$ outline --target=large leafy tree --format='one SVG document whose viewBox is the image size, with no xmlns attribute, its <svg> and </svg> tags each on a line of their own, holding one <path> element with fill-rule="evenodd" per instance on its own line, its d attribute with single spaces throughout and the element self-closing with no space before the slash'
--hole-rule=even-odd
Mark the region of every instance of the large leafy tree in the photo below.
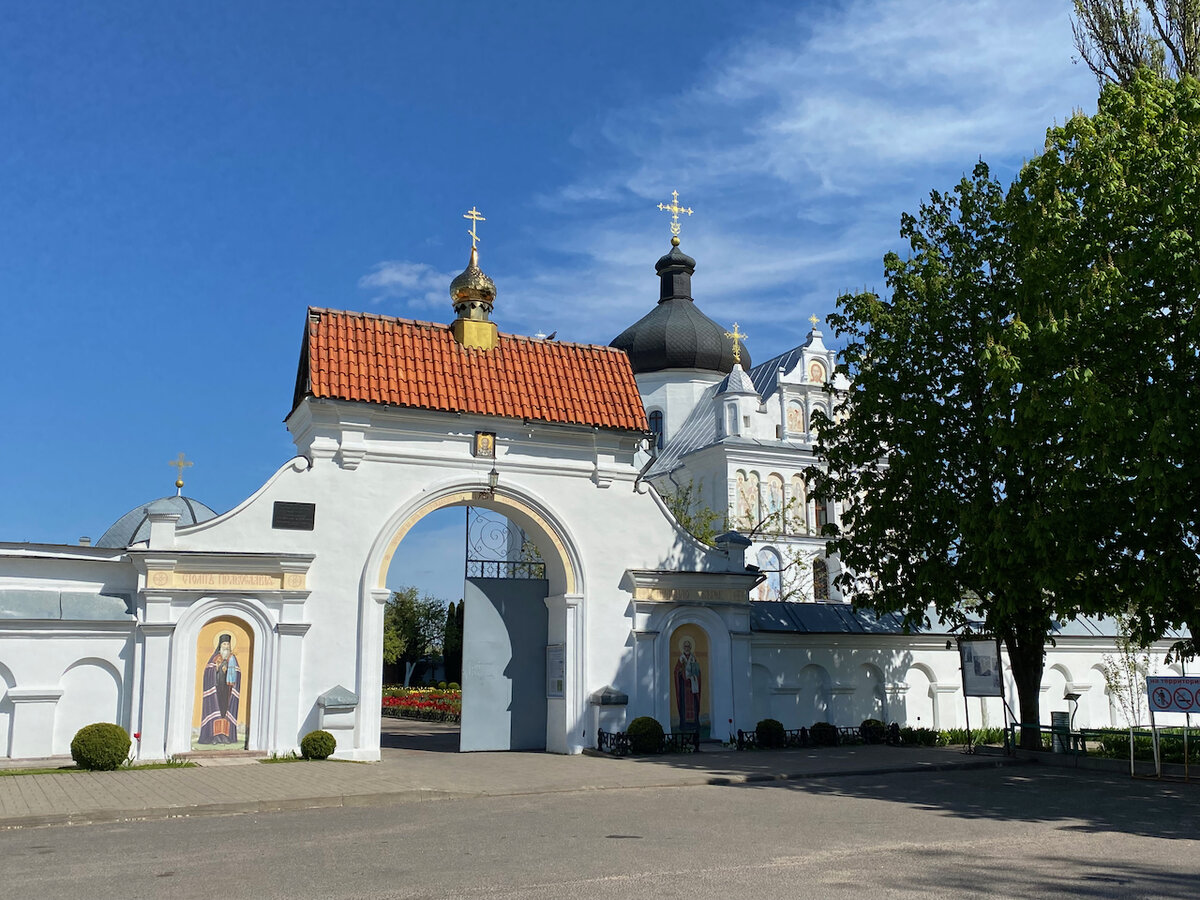
<svg viewBox="0 0 1200 900">
<path fill-rule="evenodd" d="M 1037 414 L 1025 439 L 1030 446 L 1053 444 L 1070 469 L 1055 487 L 1054 504 L 1075 507 L 1086 529 L 1074 537 L 1074 558 L 1064 572 L 1110 606 L 1127 607 L 1133 636 L 1144 644 L 1174 629 L 1186 629 L 1192 637 L 1177 647 L 1186 655 L 1194 653 L 1200 630 L 1200 231 L 1200 82 L 1188 76 L 1174 82 L 1143 68 L 1125 87 L 1110 85 L 1103 90 L 1095 116 L 1078 115 L 1048 133 L 1045 152 L 1028 163 L 1009 197 L 1022 288 L 1015 322 L 1003 339 L 1017 379 L 1038 384 Z"/>
<path fill-rule="evenodd" d="M 1062 477 L 1064 459 L 1053 443 L 1010 453 L 1030 432 L 1030 389 L 1012 376 L 1014 361 L 998 339 L 1010 332 L 1019 292 L 1004 191 L 982 163 L 950 193 L 933 192 L 917 216 L 903 215 L 901 234 L 911 247 L 906 259 L 892 252 L 885 259 L 888 294 L 861 293 L 839 297 L 831 323 L 847 340 L 842 365 L 851 383 L 840 416 L 819 423 L 820 448 L 828 469 L 813 473 L 820 490 L 843 501 L 842 527 L 826 526 L 830 549 L 844 563 L 838 586 L 853 602 L 883 612 L 900 611 L 909 625 L 927 622 L 930 607 L 947 623 L 1000 637 L 1008 651 L 1023 722 L 1037 723 L 1045 643 L 1055 621 L 1079 613 L 1086 597 L 1061 575 L 1067 532 L 1079 528 L 1070 509 L 1051 507 L 1049 487 Z M 1021 740 L 1030 744 L 1039 738 L 1031 729 Z"/>
<path fill-rule="evenodd" d="M 1101 82 L 1131 83 L 1139 69 L 1146 68 L 1163 77 L 1200 76 L 1200 0 L 1074 0 L 1075 13 L 1072 23 L 1075 45 L 1081 58 Z"/>
<path fill-rule="evenodd" d="M 442 601 L 430 596 L 420 596 L 416 587 L 409 586 L 393 592 L 392 598 L 387 601 L 384 614 L 383 660 L 388 663 L 404 662 L 406 667 L 405 680 L 406 686 L 417 664 L 423 657 L 441 651 L 445 635 L 446 611 Z"/>
</svg>

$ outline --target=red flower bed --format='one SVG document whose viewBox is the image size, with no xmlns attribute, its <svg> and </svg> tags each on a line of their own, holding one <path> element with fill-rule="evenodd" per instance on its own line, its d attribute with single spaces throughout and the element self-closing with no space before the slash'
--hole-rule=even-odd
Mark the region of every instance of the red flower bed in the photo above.
<svg viewBox="0 0 1200 900">
<path fill-rule="evenodd" d="M 461 691 L 418 689 L 389 689 L 388 694 L 382 698 L 382 713 L 388 716 L 420 719 L 430 721 L 440 721 L 459 722 L 461 718 Z"/>
</svg>

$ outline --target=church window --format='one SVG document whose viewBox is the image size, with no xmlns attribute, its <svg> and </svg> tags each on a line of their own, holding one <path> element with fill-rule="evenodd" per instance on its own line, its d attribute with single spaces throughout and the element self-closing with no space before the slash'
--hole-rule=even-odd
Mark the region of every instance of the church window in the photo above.
<svg viewBox="0 0 1200 900">
<path fill-rule="evenodd" d="M 829 576 L 828 565 L 825 559 L 821 558 L 816 558 L 813 563 L 814 599 L 818 601 L 825 601 L 829 600 Z"/>
<path fill-rule="evenodd" d="M 655 435 L 655 445 L 657 449 L 662 450 L 664 442 L 663 413 L 659 410 L 652 410 L 649 414 L 648 418 L 650 431 Z"/>
<path fill-rule="evenodd" d="M 739 419 L 736 404 L 731 403 L 726 405 L 726 434 L 730 436 L 735 436 L 739 434 Z"/>
<path fill-rule="evenodd" d="M 805 420 L 803 407 L 800 401 L 796 400 L 789 401 L 787 412 L 787 429 L 789 433 L 799 434 L 805 432 L 804 422 Z"/>
<path fill-rule="evenodd" d="M 759 568 L 766 577 L 755 589 L 755 599 L 762 601 L 777 601 L 781 599 L 781 557 L 776 551 L 770 548 L 763 548 L 758 552 L 757 559 Z"/>
<path fill-rule="evenodd" d="M 829 523 L 829 517 L 828 513 L 829 509 L 827 499 L 819 495 L 814 498 L 815 512 L 815 525 L 819 532 L 822 527 Z"/>
</svg>

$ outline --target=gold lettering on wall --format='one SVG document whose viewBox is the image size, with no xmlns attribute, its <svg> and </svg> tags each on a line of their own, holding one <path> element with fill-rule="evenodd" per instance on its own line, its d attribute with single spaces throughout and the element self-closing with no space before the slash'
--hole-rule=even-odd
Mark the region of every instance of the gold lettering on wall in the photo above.
<svg viewBox="0 0 1200 900">
<path fill-rule="evenodd" d="M 193 572 L 154 570 L 147 573 L 147 588 L 154 590 L 253 591 L 276 590 L 304 590 L 306 585 L 306 574 L 298 573 Z"/>
</svg>

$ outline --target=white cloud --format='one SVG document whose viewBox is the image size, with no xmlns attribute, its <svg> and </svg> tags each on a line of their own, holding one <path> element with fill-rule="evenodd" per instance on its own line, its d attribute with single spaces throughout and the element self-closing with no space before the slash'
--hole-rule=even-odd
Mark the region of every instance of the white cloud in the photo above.
<svg viewBox="0 0 1200 900">
<path fill-rule="evenodd" d="M 1068 4 L 1031 0 L 876 0 L 851 0 L 844 4 L 806 4 L 803 13 L 783 15 L 712 50 L 681 89 L 603 112 L 575 136 L 581 176 L 535 199 L 541 217 L 553 224 L 533 237 L 540 242 L 525 259 L 493 263 L 499 291 L 495 317 L 505 331 L 557 330 L 564 339 L 605 343 L 654 306 L 658 294 L 652 263 L 667 248 L 667 217 L 653 207 L 676 189 L 697 214 L 684 223 L 683 248 L 699 261 L 692 292 L 705 312 L 721 323 L 737 321 L 751 333 L 750 348 L 759 361 L 803 340 L 809 314 L 825 315 L 841 291 L 883 287 L 881 258 L 888 249 L 901 250 L 897 229 L 901 211 L 914 211 L 932 188 L 949 188 L 982 157 L 1005 177 L 1041 148 L 1045 129 L 1078 107 L 1093 108 L 1097 85 L 1086 68 L 1073 65 Z M 428 293 L 443 304 L 447 274 Z M 592 219 L 574 218 L 580 200 L 592 206 Z M 434 276 L 428 266 L 414 276 L 419 286 Z"/>
<path fill-rule="evenodd" d="M 447 305 L 449 301 L 448 289 L 450 282 L 456 273 L 443 273 L 427 263 L 397 260 L 378 262 L 368 274 L 361 277 L 358 282 L 359 288 L 371 292 L 371 302 L 380 303 L 386 300 L 398 300 L 408 308 L 433 308 Z"/>
</svg>

